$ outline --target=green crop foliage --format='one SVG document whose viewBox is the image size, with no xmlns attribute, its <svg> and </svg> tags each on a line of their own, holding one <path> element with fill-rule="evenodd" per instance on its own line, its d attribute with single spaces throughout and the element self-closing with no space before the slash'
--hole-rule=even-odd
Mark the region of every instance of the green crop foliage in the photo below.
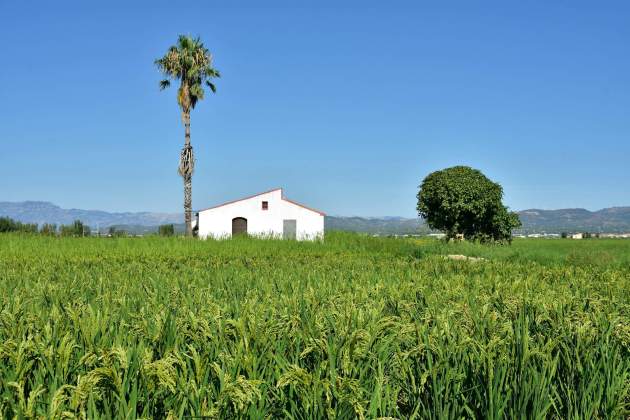
<svg viewBox="0 0 630 420">
<path fill-rule="evenodd" d="M 307 243 L 241 238 L 225 241 L 203 241 L 180 238 L 66 238 L 11 234 L 0 235 L 0 418 L 181 418 L 189 415 L 216 418 L 406 418 L 451 419 L 555 418 L 561 419 L 624 418 L 630 417 L 630 241 L 516 240 L 511 247 L 451 244 L 430 240 L 374 238 L 359 235 L 331 233 L 324 242 Z M 488 258 L 475 263 L 445 259 L 444 254 L 463 254 Z"/>
</svg>

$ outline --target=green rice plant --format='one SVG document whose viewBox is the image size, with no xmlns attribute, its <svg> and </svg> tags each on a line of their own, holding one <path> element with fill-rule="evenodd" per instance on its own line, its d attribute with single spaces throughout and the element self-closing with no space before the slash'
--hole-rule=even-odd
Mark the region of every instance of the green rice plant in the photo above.
<svg viewBox="0 0 630 420">
<path fill-rule="evenodd" d="M 492 419 L 515 418 L 627 418 L 630 414 L 630 242 L 607 240 L 578 241 L 516 240 L 512 247 L 489 247 L 471 244 L 331 233 L 322 242 L 303 242 L 241 238 L 224 241 L 198 241 L 178 237 L 114 238 L 67 238 L 12 234 L 0 234 L 0 418 L 182 418 L 193 415 L 214 418 L 485 418 Z M 486 257 L 480 262 L 456 261 L 443 258 L 450 253 Z M 604 260 L 588 256 L 607 255 Z"/>
</svg>

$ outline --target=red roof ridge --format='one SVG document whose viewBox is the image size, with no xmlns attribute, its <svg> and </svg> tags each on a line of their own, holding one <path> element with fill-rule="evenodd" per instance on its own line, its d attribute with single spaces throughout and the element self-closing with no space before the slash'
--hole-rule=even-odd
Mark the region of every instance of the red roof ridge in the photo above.
<svg viewBox="0 0 630 420">
<path fill-rule="evenodd" d="M 221 204 L 198 210 L 196 213 L 203 211 L 209 210 L 246 200 L 265 194 L 280 190 L 281 192 L 281 198 L 282 200 L 298 206 L 308 210 L 319 214 L 325 216 L 324 212 L 311 208 L 291 200 L 284 197 L 283 190 L 282 188 L 275 188 L 270 190 L 252 195 L 239 199 L 228 201 Z"/>
<path fill-rule="evenodd" d="M 246 197 L 229 201 L 213 206 L 207 208 L 201 209 L 196 212 L 199 212 L 209 210 L 227 205 L 246 200 L 265 194 L 280 190 L 281 192 L 283 188 L 275 188 L 270 190 L 251 195 Z"/>
<path fill-rule="evenodd" d="M 306 206 L 291 200 L 286 198 L 283 196 L 282 195 L 282 200 L 298 206 L 308 210 L 319 214 L 323 216 L 327 215 L 323 212 Z"/>
</svg>

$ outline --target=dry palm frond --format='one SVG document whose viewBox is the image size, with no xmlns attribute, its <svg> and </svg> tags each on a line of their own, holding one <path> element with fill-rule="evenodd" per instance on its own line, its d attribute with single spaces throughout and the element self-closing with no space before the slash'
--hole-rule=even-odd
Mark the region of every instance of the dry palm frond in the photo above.
<svg viewBox="0 0 630 420">
<path fill-rule="evenodd" d="M 192 176 L 194 172 L 195 161 L 192 146 L 188 144 L 183 147 L 180 154 L 180 159 L 179 163 L 178 172 L 182 177 L 187 178 Z"/>
</svg>

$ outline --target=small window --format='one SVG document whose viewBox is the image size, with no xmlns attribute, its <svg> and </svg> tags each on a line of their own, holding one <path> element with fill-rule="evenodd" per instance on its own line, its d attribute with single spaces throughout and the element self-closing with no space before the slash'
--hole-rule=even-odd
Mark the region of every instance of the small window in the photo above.
<svg viewBox="0 0 630 420">
<path fill-rule="evenodd" d="M 268 210 L 268 201 L 262 201 L 262 210 Z"/>
</svg>

